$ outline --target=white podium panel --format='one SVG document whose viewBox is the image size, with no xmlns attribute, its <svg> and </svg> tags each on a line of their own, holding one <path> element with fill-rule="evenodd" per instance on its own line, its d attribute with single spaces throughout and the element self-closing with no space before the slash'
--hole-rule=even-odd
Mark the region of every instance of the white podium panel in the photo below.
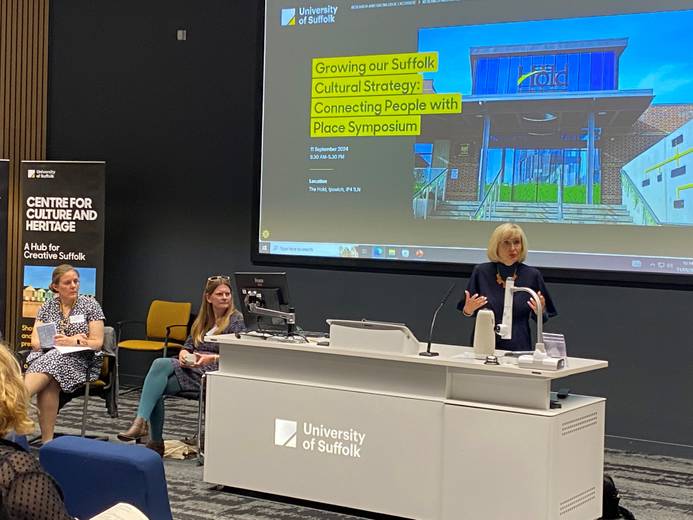
<svg viewBox="0 0 693 520">
<path fill-rule="evenodd" d="M 243 378 L 269 380 L 280 382 L 298 383 L 376 393 L 383 393 L 432 398 L 445 396 L 446 376 L 445 367 L 433 365 L 421 365 L 408 362 L 377 359 L 365 359 L 355 356 L 342 356 L 332 354 L 332 349 L 314 347 L 310 350 L 271 349 L 240 345 L 228 350 L 222 345 L 219 372 Z"/>
<path fill-rule="evenodd" d="M 440 498 L 441 452 L 441 428 L 444 404 L 438 401 L 410 399 L 390 396 L 247 379 L 212 372 L 208 377 L 207 396 L 206 454 L 203 480 L 231 486 L 394 515 L 426 519 L 438 518 Z"/>
<path fill-rule="evenodd" d="M 604 399 L 575 396 L 561 403 L 564 408 L 553 413 L 527 410 L 491 409 L 481 406 L 446 406 L 444 413 L 444 448 L 442 503 L 442 519 L 479 518 L 525 520 L 592 520 L 601 516 L 602 498 Z"/>
<path fill-rule="evenodd" d="M 485 404 L 493 404 L 549 410 L 550 384 L 550 379 L 529 378 L 518 375 L 484 373 L 465 368 L 451 368 L 448 375 L 449 385 L 448 398 L 453 399 L 472 401 Z"/>
<path fill-rule="evenodd" d="M 208 336 L 221 345 L 219 371 L 208 374 L 204 481 L 213 483 L 415 519 L 592 520 L 600 516 L 603 462 L 604 399 L 572 395 L 561 403 L 561 409 L 550 409 L 550 380 L 607 367 L 604 361 L 570 358 L 567 368 L 559 370 L 524 369 L 512 364 L 488 365 L 475 359 L 470 348 L 435 344 L 438 357 L 425 357 L 380 348 L 378 341 L 349 339 L 347 347 L 286 343 L 232 335 Z"/>
<path fill-rule="evenodd" d="M 396 353 L 406 355 L 418 355 L 420 344 L 414 335 L 405 325 L 379 322 L 344 320 L 326 320 L 330 326 L 330 345 L 337 349 L 373 350 L 383 353 Z"/>
</svg>

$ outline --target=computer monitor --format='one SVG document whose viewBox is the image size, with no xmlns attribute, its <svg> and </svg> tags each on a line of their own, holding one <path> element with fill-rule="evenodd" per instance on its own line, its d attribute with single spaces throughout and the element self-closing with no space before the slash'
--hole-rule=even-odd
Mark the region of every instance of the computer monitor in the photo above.
<svg viewBox="0 0 693 520">
<path fill-rule="evenodd" d="M 250 311 L 248 297 L 252 294 L 260 295 L 260 302 L 258 306 L 278 311 L 289 312 L 289 298 L 287 277 L 285 272 L 235 272 L 234 277 L 234 290 L 239 300 L 240 307 L 247 329 L 251 330 L 287 333 L 287 321 L 281 318 L 259 315 Z"/>
</svg>

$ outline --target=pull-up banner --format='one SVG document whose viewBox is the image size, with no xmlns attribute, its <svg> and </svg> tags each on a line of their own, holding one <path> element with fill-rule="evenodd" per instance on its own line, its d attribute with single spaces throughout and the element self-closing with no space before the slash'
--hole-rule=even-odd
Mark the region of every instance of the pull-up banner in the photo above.
<svg viewBox="0 0 693 520">
<path fill-rule="evenodd" d="M 103 270 L 105 189 L 105 162 L 22 161 L 21 166 L 22 230 L 22 265 L 20 271 L 22 289 L 17 342 L 22 348 L 29 347 L 34 320 L 40 306 L 54 295 L 49 288 L 53 269 L 60 264 L 71 264 L 78 270 L 80 277 L 80 294 L 93 296 L 101 302 Z"/>
<path fill-rule="evenodd" d="M 6 285 L 8 238 L 7 234 L 8 224 L 8 211 L 9 161 L 0 159 L 0 332 L 4 332 L 6 309 L 6 297 L 7 283 Z"/>
</svg>

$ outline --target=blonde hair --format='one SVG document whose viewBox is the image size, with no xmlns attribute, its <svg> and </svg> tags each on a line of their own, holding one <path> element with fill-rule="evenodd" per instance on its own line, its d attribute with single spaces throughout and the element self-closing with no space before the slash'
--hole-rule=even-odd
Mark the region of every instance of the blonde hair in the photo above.
<svg viewBox="0 0 693 520">
<path fill-rule="evenodd" d="M 231 291 L 230 281 L 224 277 L 207 281 L 205 288 L 202 295 L 202 300 L 199 312 L 191 328 L 191 336 L 196 347 L 203 342 L 204 335 L 216 324 L 216 332 L 220 333 L 228 327 L 231 315 L 236 311 L 232 295 L 229 307 L 225 314 L 221 317 L 217 319 L 214 314 L 212 304 L 207 301 L 207 296 L 211 295 L 221 285 L 226 285 Z"/>
<path fill-rule="evenodd" d="M 79 272 L 72 265 L 66 264 L 62 264 L 56 267 L 55 267 L 52 273 L 51 283 L 49 287 L 52 292 L 57 293 L 57 291 L 54 286 L 58 284 L 61 279 L 67 272 L 74 271 L 79 279 Z"/>
<path fill-rule="evenodd" d="M 34 422 L 28 417 L 29 399 L 28 393 L 23 381 L 19 364 L 17 360 L 4 343 L 0 343 L 0 438 L 12 430 L 19 434 L 26 434 L 34 431 Z"/>
<path fill-rule="evenodd" d="M 519 225 L 511 223 L 504 223 L 495 228 L 489 240 L 487 252 L 488 258 L 493 262 L 501 262 L 498 251 L 499 247 L 504 240 L 506 240 L 519 237 L 521 242 L 521 249 L 518 256 L 518 261 L 522 262 L 526 259 L 528 248 L 526 235 L 523 230 Z"/>
</svg>

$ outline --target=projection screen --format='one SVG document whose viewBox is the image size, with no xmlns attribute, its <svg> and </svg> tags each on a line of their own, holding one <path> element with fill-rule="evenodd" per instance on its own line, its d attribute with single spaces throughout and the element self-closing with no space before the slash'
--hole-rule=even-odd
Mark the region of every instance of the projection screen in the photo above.
<svg viewBox="0 0 693 520">
<path fill-rule="evenodd" d="M 257 206 L 253 260 L 258 263 L 297 264 L 463 272 L 486 258 L 486 245 L 492 228 L 503 222 L 518 222 L 526 231 L 531 251 L 527 261 L 556 278 L 693 285 L 693 56 L 691 52 L 693 15 L 690 2 L 656 0 L 621 2 L 584 1 L 435 0 L 302 2 L 266 0 L 264 7 L 264 41 Z"/>
</svg>

